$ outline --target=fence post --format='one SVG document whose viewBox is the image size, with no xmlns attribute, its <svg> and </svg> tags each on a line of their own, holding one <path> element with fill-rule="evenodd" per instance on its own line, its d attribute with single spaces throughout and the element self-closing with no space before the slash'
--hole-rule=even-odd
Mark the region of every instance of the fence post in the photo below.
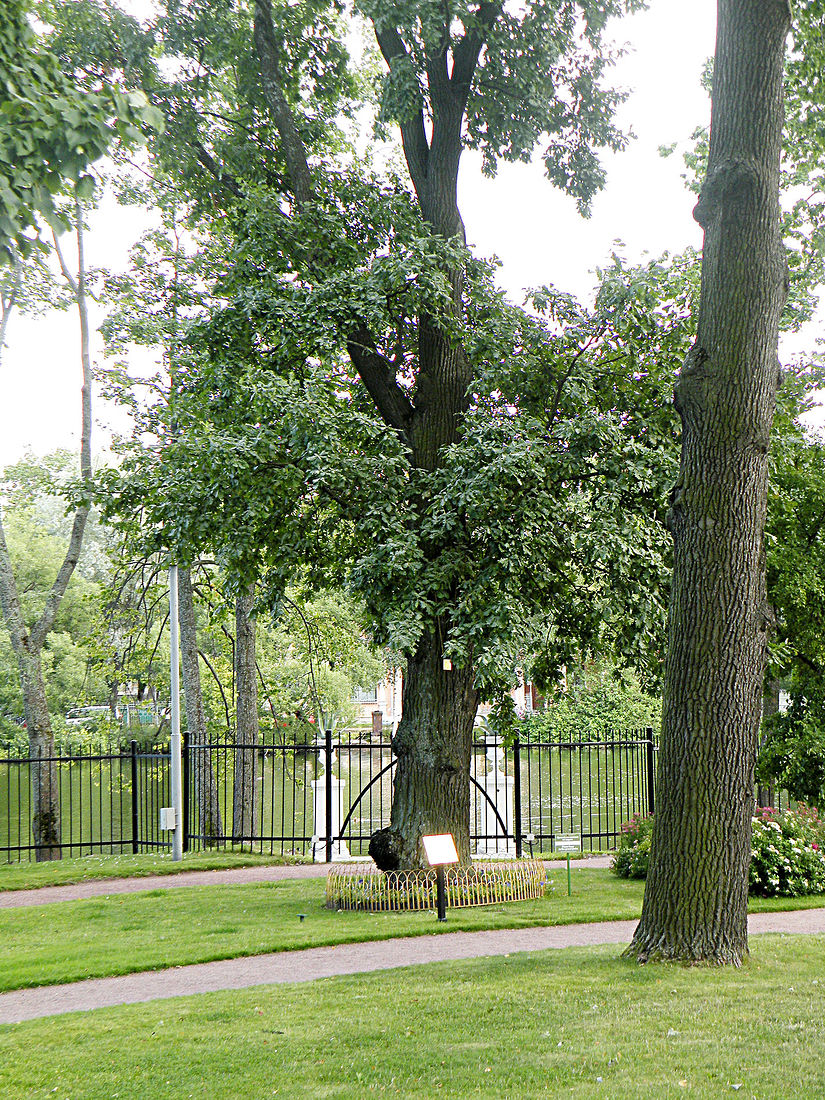
<svg viewBox="0 0 825 1100">
<path fill-rule="evenodd" d="M 130 742 L 131 754 L 131 808 L 132 830 L 132 853 L 137 854 L 139 850 L 139 842 L 138 831 L 139 827 L 138 800 L 138 768 L 137 741 L 133 738 Z"/>
<path fill-rule="evenodd" d="M 654 731 L 652 727 L 646 728 L 647 738 L 646 752 L 647 758 L 647 779 L 648 801 L 648 813 L 653 814 L 655 805 L 654 797 L 655 775 L 654 743 L 653 738 Z"/>
<path fill-rule="evenodd" d="M 515 852 L 517 860 L 522 857 L 522 814 L 521 791 L 520 746 L 520 741 L 517 734 L 513 740 L 514 802 L 514 824 Z"/>
<path fill-rule="evenodd" d="M 182 733 L 182 809 L 183 823 L 182 846 L 183 853 L 189 851 L 190 786 L 189 732 L 188 728 Z"/>
<path fill-rule="evenodd" d="M 326 862 L 331 864 L 332 860 L 333 839 L 332 834 L 332 790 L 333 786 L 332 763 L 332 728 L 327 728 L 324 732 L 324 748 L 326 760 L 325 812 L 325 820 Z"/>
</svg>

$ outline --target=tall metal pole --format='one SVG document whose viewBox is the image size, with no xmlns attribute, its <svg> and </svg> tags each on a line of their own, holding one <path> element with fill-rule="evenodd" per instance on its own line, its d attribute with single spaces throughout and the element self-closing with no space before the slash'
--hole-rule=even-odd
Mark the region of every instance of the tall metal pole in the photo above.
<svg viewBox="0 0 825 1100">
<path fill-rule="evenodd" d="M 170 772 L 171 800 L 175 811 L 175 827 L 172 839 L 172 861 L 182 861 L 183 849 L 183 811 L 180 722 L 180 694 L 179 671 L 180 661 L 178 597 L 178 567 L 172 564 L 169 569 L 170 635 L 170 674 L 171 713 Z"/>
</svg>

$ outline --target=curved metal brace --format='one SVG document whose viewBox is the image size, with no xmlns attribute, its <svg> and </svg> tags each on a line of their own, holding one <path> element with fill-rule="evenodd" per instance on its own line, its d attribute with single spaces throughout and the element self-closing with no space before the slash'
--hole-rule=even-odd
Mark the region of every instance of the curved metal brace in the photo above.
<svg viewBox="0 0 825 1100">
<path fill-rule="evenodd" d="M 392 760 L 380 770 L 367 786 L 362 789 L 354 803 L 350 807 L 335 842 L 343 840 L 346 829 L 358 805 L 374 784 L 378 782 L 386 772 L 397 766 L 397 760 Z M 508 839 L 510 835 L 496 805 L 485 788 L 470 774 L 470 781 L 484 796 L 487 802 L 492 808 L 501 829 L 502 839 Z"/>
<path fill-rule="evenodd" d="M 343 839 L 346 828 L 355 810 L 360 802 L 375 783 L 379 781 L 386 772 L 397 765 L 397 760 L 393 759 L 378 772 L 377 774 L 360 792 L 357 799 L 352 804 L 346 816 L 337 839 L 339 841 Z"/>
</svg>

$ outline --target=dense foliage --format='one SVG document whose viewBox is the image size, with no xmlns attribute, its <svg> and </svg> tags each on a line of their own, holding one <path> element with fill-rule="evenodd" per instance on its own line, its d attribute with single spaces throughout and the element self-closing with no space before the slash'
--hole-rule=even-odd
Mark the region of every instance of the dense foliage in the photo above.
<svg viewBox="0 0 825 1100">
<path fill-rule="evenodd" d="M 628 670 L 603 662 L 567 671 L 567 690 L 558 692 L 548 700 L 546 708 L 533 713 L 525 721 L 530 737 L 538 740 L 546 738 L 564 742 L 603 741 L 620 731 L 658 729 L 661 720 L 659 699 L 642 691 L 636 674 Z"/>
<path fill-rule="evenodd" d="M 752 856 L 749 877 L 750 893 L 767 896 L 797 896 L 825 893 L 825 826 L 816 813 L 801 806 L 795 811 L 789 810 L 779 814 L 770 809 L 762 809 L 753 819 Z"/>
<path fill-rule="evenodd" d="M 825 825 L 816 812 L 801 805 L 796 809 L 780 813 L 770 808 L 760 809 L 753 818 L 752 851 L 749 874 L 749 892 L 754 895 L 790 897 L 825 893 Z M 612 869 L 618 877 L 643 879 L 647 877 L 651 848 L 653 817 L 643 818 L 637 815 L 622 825 L 619 846 L 612 863 Z"/>
<path fill-rule="evenodd" d="M 28 256 L 36 240 L 41 218 L 60 234 L 66 227 L 56 197 L 71 183 L 79 198 L 89 198 L 94 188 L 94 178 L 87 173 L 90 164 L 99 158 L 118 138 L 132 145 L 143 139 L 141 125 L 161 130 L 164 119 L 139 89 L 125 93 L 110 83 L 96 90 L 81 89 L 34 31 L 28 17 L 34 5 L 27 0 L 5 0 L 0 28 L 0 71 L 3 75 L 3 107 L 0 118 L 0 260 L 13 261 L 15 251 Z"/>
</svg>

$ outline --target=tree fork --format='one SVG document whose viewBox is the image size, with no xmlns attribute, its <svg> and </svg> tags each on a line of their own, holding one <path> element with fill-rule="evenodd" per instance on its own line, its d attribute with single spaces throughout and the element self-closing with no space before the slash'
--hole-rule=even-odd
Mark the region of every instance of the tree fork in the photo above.
<svg viewBox="0 0 825 1100">
<path fill-rule="evenodd" d="M 764 558 L 768 444 L 778 380 L 777 349 L 779 323 L 787 291 L 787 273 L 780 231 L 779 198 L 784 44 L 791 22 L 787 0 L 720 0 L 708 174 L 694 215 L 705 231 L 698 333 L 673 395 L 683 426 L 681 467 L 669 514 L 674 554 L 653 849 L 641 920 L 626 954 L 642 962 L 656 959 L 739 965 L 747 953 L 747 901 L 756 746 L 760 719 L 767 623 Z"/>
</svg>

